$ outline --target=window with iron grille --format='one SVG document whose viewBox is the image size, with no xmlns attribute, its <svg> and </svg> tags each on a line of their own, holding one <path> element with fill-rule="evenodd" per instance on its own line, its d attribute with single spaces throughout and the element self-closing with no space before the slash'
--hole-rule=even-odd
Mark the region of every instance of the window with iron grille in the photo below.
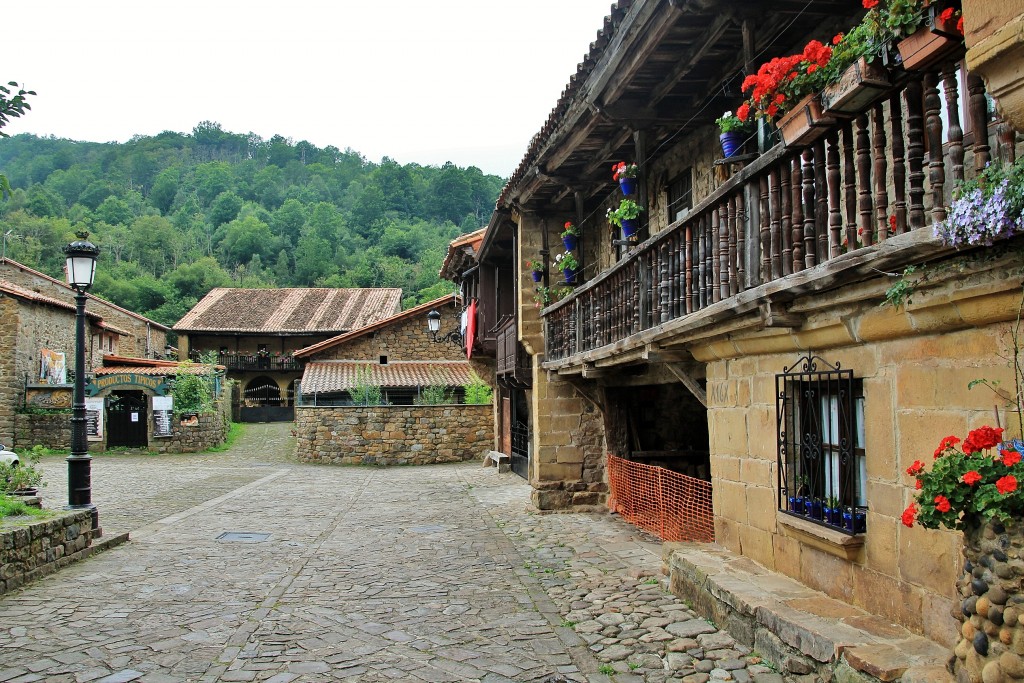
<svg viewBox="0 0 1024 683">
<path fill-rule="evenodd" d="M 685 217 L 693 206 L 692 189 L 692 168 L 687 168 L 670 182 L 668 188 L 668 222 L 672 223 Z"/>
<path fill-rule="evenodd" d="M 818 356 L 808 355 L 776 376 L 779 508 L 789 514 L 851 534 L 866 532 L 866 459 L 864 447 L 864 398 L 861 380 L 853 378 L 853 372 L 828 363 Z"/>
</svg>

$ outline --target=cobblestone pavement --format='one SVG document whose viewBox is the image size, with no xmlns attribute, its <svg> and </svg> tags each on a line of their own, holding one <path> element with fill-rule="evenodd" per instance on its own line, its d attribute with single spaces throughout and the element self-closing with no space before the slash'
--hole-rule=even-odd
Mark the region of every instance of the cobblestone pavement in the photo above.
<svg viewBox="0 0 1024 683">
<path fill-rule="evenodd" d="M 611 515 L 539 514 L 529 506 L 529 488 L 521 478 L 475 464 L 385 469 L 300 465 L 290 459 L 289 425 L 251 425 L 233 449 L 225 453 L 175 456 L 122 455 L 97 457 L 93 466 L 94 495 L 105 531 L 131 530 L 131 541 L 0 598 L 0 682 L 167 681 L 403 681 L 504 683 L 510 681 L 637 683 L 782 680 L 726 634 L 697 616 L 665 590 L 660 574 L 660 543 Z M 55 507 L 62 499 L 63 461 L 54 457 L 43 462 L 50 483 L 43 500 Z M 217 537 L 230 531 L 269 534 L 263 542 L 227 542 Z"/>
</svg>

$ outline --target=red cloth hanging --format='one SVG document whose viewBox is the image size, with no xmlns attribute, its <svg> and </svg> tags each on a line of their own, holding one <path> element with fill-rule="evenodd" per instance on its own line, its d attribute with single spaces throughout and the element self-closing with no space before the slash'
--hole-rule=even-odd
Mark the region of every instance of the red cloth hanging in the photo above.
<svg viewBox="0 0 1024 683">
<path fill-rule="evenodd" d="M 477 322 L 477 301 L 474 299 L 470 304 L 468 308 L 467 323 L 467 327 L 465 339 L 466 343 L 466 351 L 467 359 L 471 358 L 475 338 Z"/>
</svg>

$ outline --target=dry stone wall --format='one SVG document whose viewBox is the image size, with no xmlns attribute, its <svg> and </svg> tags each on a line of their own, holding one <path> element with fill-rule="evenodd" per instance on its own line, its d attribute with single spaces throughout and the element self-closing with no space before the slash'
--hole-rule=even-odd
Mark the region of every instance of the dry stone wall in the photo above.
<svg viewBox="0 0 1024 683">
<path fill-rule="evenodd" d="M 14 529 L 0 530 L 0 594 L 14 590 L 27 582 L 47 575 L 86 555 L 92 544 L 91 511 L 79 511 L 57 518 Z"/>
<path fill-rule="evenodd" d="M 335 464 L 397 465 L 418 465 L 465 461 L 480 458 L 493 447 L 493 422 L 491 405 L 460 405 L 428 406 L 316 407 L 296 407 L 297 456 L 300 461 Z"/>
<path fill-rule="evenodd" d="M 71 413 L 32 414 L 18 413 L 15 420 L 15 437 L 13 443 L 17 448 L 30 448 L 35 445 L 42 445 L 52 449 L 69 449 L 71 442 Z"/>
</svg>

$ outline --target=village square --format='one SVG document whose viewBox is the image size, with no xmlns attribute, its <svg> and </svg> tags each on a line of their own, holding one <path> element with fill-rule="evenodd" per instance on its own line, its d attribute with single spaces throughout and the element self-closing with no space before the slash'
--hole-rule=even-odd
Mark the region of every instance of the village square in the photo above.
<svg viewBox="0 0 1024 683">
<path fill-rule="evenodd" d="M 0 134 L 0 683 L 386 681 L 492 683 L 996 683 L 1024 677 L 1024 0 L 618 0 L 510 172 L 498 176 L 471 165 L 374 162 L 353 149 L 229 131 L 214 121 L 112 144 Z M 0 89 L 0 130 L 32 115 L 37 92 L 14 81 Z M 512 81 L 486 84 L 515 99 Z"/>
</svg>

